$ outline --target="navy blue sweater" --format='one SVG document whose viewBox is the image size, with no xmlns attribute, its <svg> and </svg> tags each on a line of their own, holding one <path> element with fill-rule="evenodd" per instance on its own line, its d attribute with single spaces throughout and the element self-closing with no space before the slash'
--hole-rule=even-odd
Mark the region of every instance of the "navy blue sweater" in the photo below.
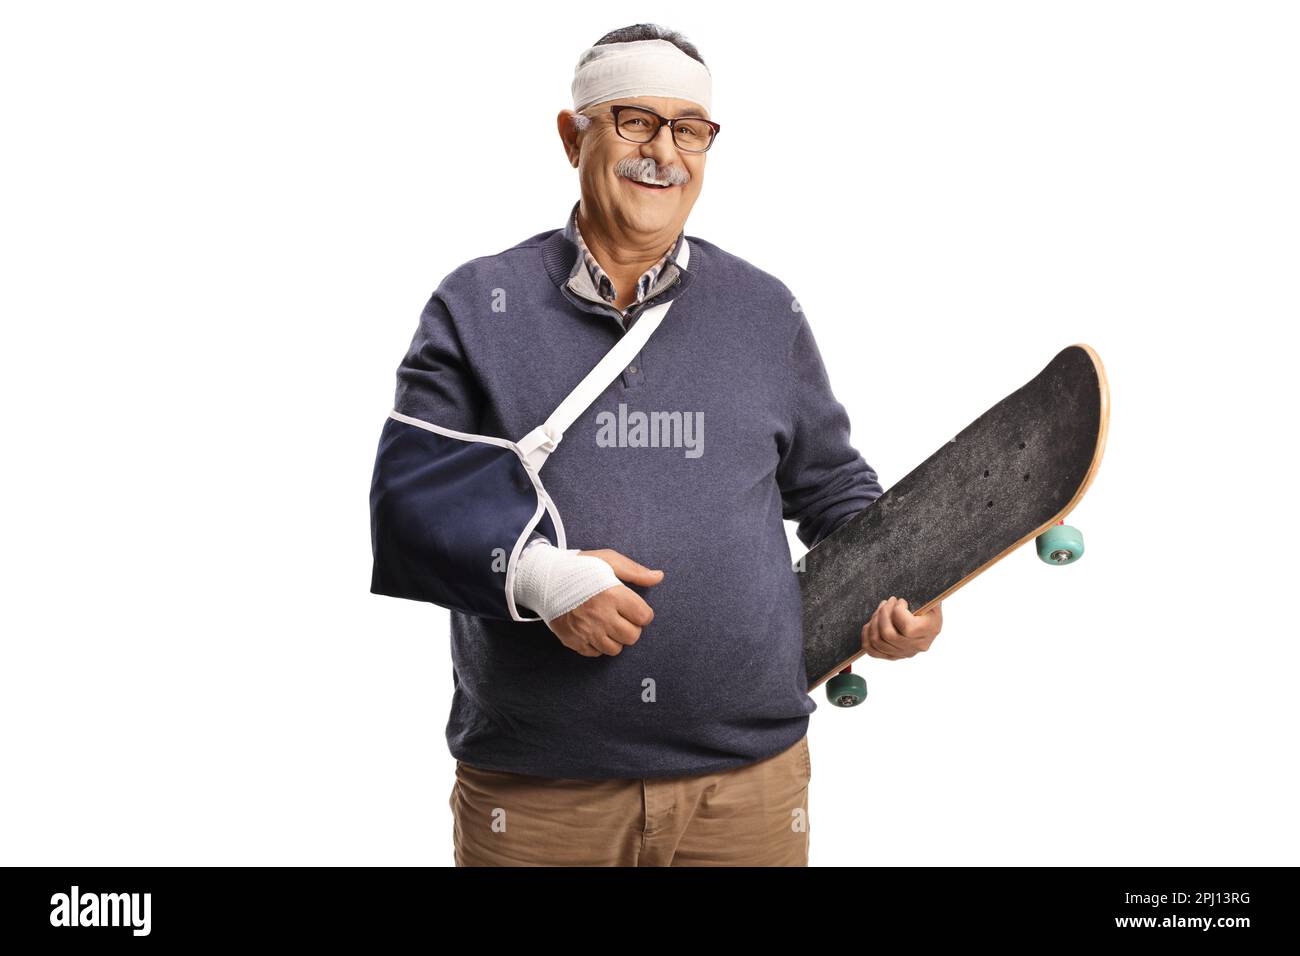
<svg viewBox="0 0 1300 956">
<path fill-rule="evenodd" d="M 876 474 L 851 444 L 848 417 L 832 393 L 809 323 L 789 289 L 780 280 L 706 241 L 690 235 L 690 267 L 669 266 L 654 293 L 628 311 L 628 320 L 669 297 L 675 303 L 639 355 L 567 431 L 541 476 L 564 521 L 570 548 L 612 548 L 665 575 L 655 586 L 632 586 L 656 612 L 638 642 L 611 656 L 585 657 L 565 648 L 544 623 L 497 620 L 450 611 L 454 690 L 446 737 L 453 756 L 476 767 L 557 778 L 633 778 L 698 774 L 738 767 L 778 753 L 802 737 L 815 704 L 805 687 L 799 587 L 782 520 L 796 520 L 798 537 L 810 547 L 883 493 Z M 498 254 L 472 259 L 448 274 L 430 297 L 398 374 L 395 410 L 446 428 L 516 440 L 542 422 L 624 332 L 617 308 L 579 293 L 577 248 L 561 228 L 540 233 Z M 671 413 L 692 427 L 643 442 L 635 423 L 656 413 Z"/>
</svg>

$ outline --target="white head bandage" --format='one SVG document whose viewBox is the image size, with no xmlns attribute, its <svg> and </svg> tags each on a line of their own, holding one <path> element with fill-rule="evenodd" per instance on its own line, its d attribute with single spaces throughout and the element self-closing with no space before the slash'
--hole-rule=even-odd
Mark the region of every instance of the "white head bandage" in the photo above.
<svg viewBox="0 0 1300 956">
<path fill-rule="evenodd" d="M 711 111 L 711 75 L 704 65 L 667 40 L 650 39 L 635 41 L 610 43 L 591 47 L 580 56 L 571 86 L 575 111 L 618 97 L 657 96 L 685 99 L 698 104 L 707 112 Z"/>
</svg>

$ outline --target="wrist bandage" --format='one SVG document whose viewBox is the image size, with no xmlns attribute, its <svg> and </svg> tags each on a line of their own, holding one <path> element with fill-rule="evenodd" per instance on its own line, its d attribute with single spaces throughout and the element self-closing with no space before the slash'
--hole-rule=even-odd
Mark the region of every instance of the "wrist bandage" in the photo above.
<svg viewBox="0 0 1300 956">
<path fill-rule="evenodd" d="M 516 603 L 530 608 L 549 625 L 552 620 L 572 610 L 597 593 L 621 583 L 608 563 L 597 557 L 579 554 L 579 549 L 559 549 L 545 539 L 534 539 L 519 556 L 513 592 Z"/>
</svg>

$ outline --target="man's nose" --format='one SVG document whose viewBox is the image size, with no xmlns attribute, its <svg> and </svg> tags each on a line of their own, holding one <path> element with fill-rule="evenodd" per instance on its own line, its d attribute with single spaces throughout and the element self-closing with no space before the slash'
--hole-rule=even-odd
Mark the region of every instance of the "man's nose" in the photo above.
<svg viewBox="0 0 1300 956">
<path fill-rule="evenodd" d="M 662 124 L 653 139 L 647 145 L 650 150 L 651 155 L 655 158 L 657 163 L 662 164 L 663 160 L 672 160 L 676 158 L 678 153 L 671 128 L 666 124 Z"/>
</svg>

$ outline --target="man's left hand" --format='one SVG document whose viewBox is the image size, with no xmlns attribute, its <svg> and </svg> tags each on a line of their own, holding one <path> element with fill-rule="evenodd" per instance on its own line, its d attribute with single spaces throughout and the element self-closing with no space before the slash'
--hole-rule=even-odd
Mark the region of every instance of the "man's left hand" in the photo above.
<svg viewBox="0 0 1300 956">
<path fill-rule="evenodd" d="M 868 656 L 892 660 L 910 658 L 919 652 L 928 650 L 942 626 L 941 602 L 922 615 L 913 615 L 908 608 L 906 599 L 891 597 L 879 605 L 862 632 L 862 644 Z"/>
</svg>

